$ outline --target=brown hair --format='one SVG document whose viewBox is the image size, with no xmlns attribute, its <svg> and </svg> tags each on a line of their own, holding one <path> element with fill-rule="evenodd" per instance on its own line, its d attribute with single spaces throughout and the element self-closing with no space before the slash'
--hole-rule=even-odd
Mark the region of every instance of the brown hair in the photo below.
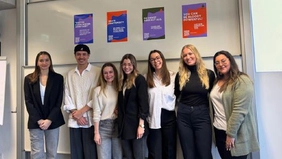
<svg viewBox="0 0 282 159">
<path fill-rule="evenodd" d="M 230 62 L 230 69 L 228 73 L 228 77 L 227 82 L 224 83 L 221 87 L 219 91 L 221 92 L 225 90 L 227 90 L 226 89 L 228 85 L 233 85 L 233 83 L 241 76 L 239 75 L 244 75 L 248 76 L 248 75 L 240 71 L 236 62 L 234 58 L 228 51 L 222 50 L 217 52 L 216 52 L 213 58 L 213 64 L 214 70 L 216 74 L 217 78 L 216 77 L 215 84 L 219 80 L 223 79 L 224 75 L 218 72 L 216 67 L 215 64 L 215 60 L 217 56 L 222 55 L 226 56 L 226 58 L 228 58 Z"/>
<path fill-rule="evenodd" d="M 40 56 L 43 55 L 47 55 L 50 60 L 50 64 L 49 71 L 54 72 L 55 72 L 53 68 L 53 66 L 51 56 L 47 51 L 40 51 L 37 55 L 35 61 L 35 70 L 27 77 L 30 79 L 31 83 L 33 83 L 37 82 L 38 78 L 40 74 L 40 68 L 37 64 Z"/>
<path fill-rule="evenodd" d="M 158 50 L 154 50 L 150 51 L 148 58 L 148 64 L 147 79 L 147 83 L 149 88 L 151 88 L 155 87 L 155 84 L 153 78 L 153 72 L 155 72 L 155 68 L 152 65 L 150 61 L 150 58 L 151 54 L 156 53 L 158 53 L 160 56 L 162 60 L 161 76 L 162 80 L 162 85 L 163 83 L 166 87 L 167 86 L 169 85 L 171 81 L 170 80 L 170 74 L 167 67 L 165 58 L 162 52 Z"/>
</svg>

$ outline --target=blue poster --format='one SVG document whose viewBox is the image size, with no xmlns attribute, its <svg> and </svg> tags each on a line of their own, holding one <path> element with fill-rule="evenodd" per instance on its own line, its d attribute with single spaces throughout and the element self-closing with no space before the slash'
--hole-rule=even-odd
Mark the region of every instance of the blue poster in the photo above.
<svg viewBox="0 0 282 159">
<path fill-rule="evenodd" d="M 127 40 L 127 11 L 118 11 L 114 12 L 107 12 L 107 42 L 126 42 Z"/>
<path fill-rule="evenodd" d="M 75 15 L 74 18 L 74 44 L 82 44 L 93 43 L 94 39 L 93 38 L 93 14 L 82 14 L 80 15 Z"/>
</svg>

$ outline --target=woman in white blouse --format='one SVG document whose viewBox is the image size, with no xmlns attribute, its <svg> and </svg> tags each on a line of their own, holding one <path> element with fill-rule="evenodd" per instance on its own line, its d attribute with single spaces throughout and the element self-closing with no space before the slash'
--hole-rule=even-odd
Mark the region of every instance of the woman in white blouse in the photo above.
<svg viewBox="0 0 282 159">
<path fill-rule="evenodd" d="M 111 63 L 106 63 L 102 66 L 99 78 L 98 85 L 94 90 L 93 97 L 93 105 L 94 135 L 94 140 L 97 145 L 97 153 L 99 159 L 122 159 L 122 153 L 121 142 L 118 138 L 117 121 L 116 122 L 117 114 L 116 108 L 117 104 L 118 84 L 118 80 L 117 75 L 118 75 L 116 67 Z"/>
<path fill-rule="evenodd" d="M 153 50 L 149 53 L 148 62 L 148 71 L 146 76 L 147 80 L 149 99 L 149 105 L 150 113 L 148 118 L 149 128 L 148 144 L 149 154 L 149 159 L 176 159 L 176 123 L 175 106 L 175 102 L 176 98 L 174 94 L 174 87 L 175 73 L 171 72 L 167 69 L 166 62 L 163 54 L 158 50 Z"/>
</svg>

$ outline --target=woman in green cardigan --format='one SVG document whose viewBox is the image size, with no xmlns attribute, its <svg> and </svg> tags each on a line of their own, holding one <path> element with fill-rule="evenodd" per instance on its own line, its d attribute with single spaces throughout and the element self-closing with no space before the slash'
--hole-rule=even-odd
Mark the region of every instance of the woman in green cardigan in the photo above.
<svg viewBox="0 0 282 159">
<path fill-rule="evenodd" d="M 259 150 L 258 138 L 257 133 L 257 124 L 255 115 L 254 96 L 254 89 L 253 84 L 251 80 L 248 75 L 244 73 L 239 71 L 238 67 L 233 57 L 229 52 L 225 51 L 220 51 L 215 54 L 213 59 L 214 67 L 217 77 L 215 84 L 210 94 L 210 97 L 213 105 L 214 113 L 214 118 L 213 124 L 215 132 L 216 144 L 220 155 L 222 159 L 246 159 L 248 155 L 252 152 Z"/>
</svg>

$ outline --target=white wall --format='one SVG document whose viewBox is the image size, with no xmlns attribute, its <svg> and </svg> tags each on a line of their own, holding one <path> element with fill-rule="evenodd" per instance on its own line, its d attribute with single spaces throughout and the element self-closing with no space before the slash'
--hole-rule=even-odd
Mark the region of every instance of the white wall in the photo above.
<svg viewBox="0 0 282 159">
<path fill-rule="evenodd" d="M 282 139 L 281 133 L 282 131 L 282 109 L 281 105 L 282 85 L 281 83 L 282 79 L 281 54 L 282 56 L 281 47 L 282 32 L 281 29 L 281 20 L 282 18 L 280 6 L 282 5 L 282 0 L 276 0 L 268 1 L 260 0 L 251 0 L 251 13 L 253 21 L 253 42 L 256 67 L 255 78 L 256 94 L 256 98 L 258 117 L 260 148 L 261 148 L 260 155 L 260 159 L 280 159 L 282 155 L 281 147 Z M 274 72 L 279 71 L 281 72 Z"/>
<path fill-rule="evenodd" d="M 4 122 L 2 126 L 0 126 L 0 152 L 2 155 L 2 159 L 16 159 L 16 120 L 16 113 L 10 113 L 16 110 L 16 79 L 18 78 L 16 74 L 16 16 L 16 9 L 10 9 L 1 11 L 0 12 L 0 40 L 2 44 L 2 56 L 7 56 L 7 69 L 5 99 Z"/>
<path fill-rule="evenodd" d="M 282 86 L 281 82 L 282 78 L 282 73 L 256 73 L 256 98 L 258 114 L 259 132 L 260 147 L 261 149 L 260 155 L 261 159 L 281 159 L 282 153 L 281 148 L 282 138 L 281 134 L 282 130 L 282 123 L 281 125 L 282 117 L 282 108 L 281 104 L 282 94 Z"/>
</svg>

